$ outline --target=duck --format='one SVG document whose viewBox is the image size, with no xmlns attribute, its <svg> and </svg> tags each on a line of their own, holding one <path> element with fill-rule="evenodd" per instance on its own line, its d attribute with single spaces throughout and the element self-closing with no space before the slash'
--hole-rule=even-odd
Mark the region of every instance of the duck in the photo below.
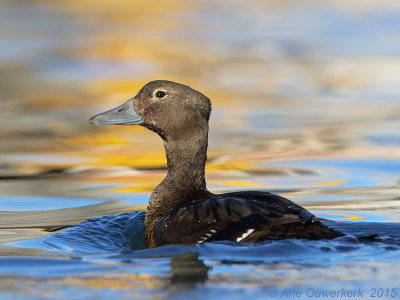
<svg viewBox="0 0 400 300">
<path fill-rule="evenodd" d="M 186 85 L 166 80 L 156 80 L 148 83 L 132 98 L 117 107 L 91 117 L 88 121 L 95 126 L 114 125 L 139 125 L 151 130 L 160 136 L 164 144 L 168 170 L 167 175 L 151 194 L 144 219 L 146 246 L 150 248 L 171 244 L 202 244 L 206 242 L 227 241 L 242 243 L 256 243 L 269 240 L 298 239 L 316 240 L 323 239 L 332 239 L 345 235 L 328 226 L 303 207 L 277 194 L 264 191 L 238 191 L 215 195 L 206 188 L 205 167 L 207 157 L 209 121 L 212 108 L 210 99 L 200 92 Z"/>
</svg>

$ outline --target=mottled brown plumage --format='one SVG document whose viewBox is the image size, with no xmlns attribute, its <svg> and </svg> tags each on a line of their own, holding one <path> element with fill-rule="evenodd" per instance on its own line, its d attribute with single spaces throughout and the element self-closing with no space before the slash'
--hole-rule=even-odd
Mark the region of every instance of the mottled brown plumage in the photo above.
<svg viewBox="0 0 400 300">
<path fill-rule="evenodd" d="M 150 248 L 168 244 L 182 244 L 201 243 L 206 241 L 225 240 L 253 243 L 268 239 L 272 240 L 290 238 L 319 239 L 330 239 L 343 235 L 316 220 L 312 214 L 300 206 L 276 194 L 255 191 L 239 192 L 216 195 L 207 190 L 205 179 L 205 165 L 207 157 L 208 123 L 211 111 L 211 102 L 207 97 L 187 86 L 168 81 L 153 81 L 144 86 L 136 96 L 117 108 L 93 117 L 89 121 L 96 125 L 123 124 L 143 126 L 156 132 L 164 141 L 168 167 L 168 173 L 164 180 L 157 186 L 151 195 L 145 219 L 146 244 Z"/>
</svg>

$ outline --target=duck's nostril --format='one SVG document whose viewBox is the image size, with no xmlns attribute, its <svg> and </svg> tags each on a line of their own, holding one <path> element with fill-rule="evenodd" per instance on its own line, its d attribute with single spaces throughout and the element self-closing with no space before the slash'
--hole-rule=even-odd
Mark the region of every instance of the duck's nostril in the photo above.
<svg viewBox="0 0 400 300">
<path fill-rule="evenodd" d="M 122 112 L 126 110 L 124 108 L 120 108 L 118 111 L 118 112 Z"/>
</svg>

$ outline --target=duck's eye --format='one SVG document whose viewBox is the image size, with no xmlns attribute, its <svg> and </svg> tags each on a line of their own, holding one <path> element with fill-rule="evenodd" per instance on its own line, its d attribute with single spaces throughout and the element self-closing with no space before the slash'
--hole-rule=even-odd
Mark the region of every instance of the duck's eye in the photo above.
<svg viewBox="0 0 400 300">
<path fill-rule="evenodd" d="M 167 94 L 163 91 L 157 91 L 155 94 L 156 97 L 159 98 L 164 98 L 166 95 Z"/>
</svg>

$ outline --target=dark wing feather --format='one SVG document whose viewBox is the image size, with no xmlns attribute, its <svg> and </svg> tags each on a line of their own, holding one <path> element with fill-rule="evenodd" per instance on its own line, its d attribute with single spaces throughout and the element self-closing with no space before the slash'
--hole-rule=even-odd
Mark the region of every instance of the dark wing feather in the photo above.
<svg viewBox="0 0 400 300">
<path fill-rule="evenodd" d="M 234 192 L 225 194 L 223 195 L 228 196 L 239 197 L 243 199 L 250 199 L 258 201 L 270 206 L 274 207 L 282 211 L 286 214 L 293 214 L 298 216 L 301 223 L 306 223 L 311 221 L 315 216 L 310 212 L 299 205 L 279 195 L 273 193 L 256 191 L 244 191 L 242 192 Z"/>
<path fill-rule="evenodd" d="M 174 244 L 181 243 L 187 244 L 206 241 L 217 240 L 231 240 L 235 241 L 245 233 L 250 227 L 255 233 L 260 232 L 268 233 L 270 228 L 282 226 L 289 224 L 296 223 L 300 224 L 312 221 L 313 215 L 302 207 L 278 195 L 264 192 L 246 192 L 248 191 L 216 195 L 210 198 L 191 202 L 173 210 L 169 213 L 161 217 L 155 225 L 153 233 L 158 246 L 165 244 Z"/>
</svg>

